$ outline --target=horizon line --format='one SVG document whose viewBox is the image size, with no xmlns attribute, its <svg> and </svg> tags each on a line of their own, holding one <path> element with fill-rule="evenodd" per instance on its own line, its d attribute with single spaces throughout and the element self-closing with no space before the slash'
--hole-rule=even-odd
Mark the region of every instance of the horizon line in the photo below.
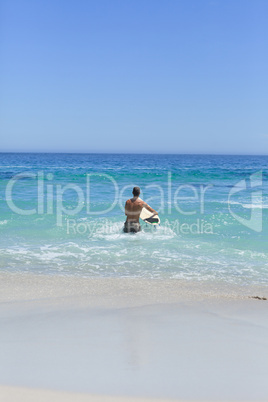
<svg viewBox="0 0 268 402">
<path fill-rule="evenodd" d="M 169 152 L 122 152 L 94 151 L 88 152 L 78 151 L 74 152 L 68 151 L 0 151 L 0 154 L 56 154 L 63 154 L 90 155 L 94 154 L 99 155 L 105 154 L 110 155 L 189 155 L 196 156 L 200 155 L 207 156 L 259 156 L 263 157 L 268 156 L 268 154 L 254 154 L 240 153 L 242 154 L 234 153 L 195 153 L 183 152 L 179 153 Z"/>
</svg>

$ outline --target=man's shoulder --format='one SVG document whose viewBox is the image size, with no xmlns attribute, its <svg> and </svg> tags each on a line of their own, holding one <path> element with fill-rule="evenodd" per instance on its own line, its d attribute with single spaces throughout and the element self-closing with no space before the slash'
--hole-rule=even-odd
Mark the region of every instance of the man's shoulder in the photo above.
<svg viewBox="0 0 268 402">
<path fill-rule="evenodd" d="M 139 206 L 143 207 L 145 204 L 145 202 L 143 200 L 139 199 L 136 201 Z"/>
</svg>

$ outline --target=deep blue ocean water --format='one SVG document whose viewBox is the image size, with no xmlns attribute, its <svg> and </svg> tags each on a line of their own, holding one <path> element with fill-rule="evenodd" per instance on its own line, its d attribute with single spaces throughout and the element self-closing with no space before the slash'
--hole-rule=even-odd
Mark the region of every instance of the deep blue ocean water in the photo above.
<svg viewBox="0 0 268 402">
<path fill-rule="evenodd" d="M 46 274 L 58 274 L 83 276 L 177 278 L 204 280 L 216 280 L 244 284 L 268 284 L 268 156 L 160 155 L 108 154 L 32 154 L 0 153 L 0 270 L 10 272 L 32 272 Z M 154 228 L 142 222 L 142 231 L 137 234 L 124 234 L 122 230 L 124 219 L 124 203 L 131 195 L 133 186 L 140 186 L 142 190 L 141 198 L 158 210 L 161 221 L 160 227 Z"/>
</svg>

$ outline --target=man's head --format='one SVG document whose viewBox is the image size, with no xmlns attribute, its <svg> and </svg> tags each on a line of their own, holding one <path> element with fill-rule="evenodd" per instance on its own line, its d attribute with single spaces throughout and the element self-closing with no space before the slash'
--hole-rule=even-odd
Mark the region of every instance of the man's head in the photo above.
<svg viewBox="0 0 268 402">
<path fill-rule="evenodd" d="M 134 187 L 133 190 L 133 195 L 134 197 L 138 197 L 140 194 L 140 188 L 138 187 Z"/>
</svg>

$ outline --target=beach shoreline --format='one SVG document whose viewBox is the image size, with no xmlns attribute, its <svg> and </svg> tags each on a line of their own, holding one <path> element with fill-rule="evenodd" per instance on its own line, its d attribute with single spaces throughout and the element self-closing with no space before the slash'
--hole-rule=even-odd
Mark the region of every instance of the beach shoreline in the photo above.
<svg viewBox="0 0 268 402">
<path fill-rule="evenodd" d="M 167 279 L 124 277 L 84 277 L 65 275 L 39 274 L 20 272 L 13 273 L 5 272 L 0 272 L 0 303 L 50 299 L 55 301 L 64 298 L 71 298 L 78 299 L 82 296 L 93 305 L 99 305 L 106 307 L 123 306 L 125 302 L 127 306 L 132 305 L 138 305 L 152 303 L 168 303 L 177 302 L 185 300 L 191 301 L 206 300 L 239 300 L 257 297 L 264 298 L 268 298 L 268 286 L 263 285 L 235 284 L 224 281 L 204 281 L 177 279 Z"/>
</svg>

